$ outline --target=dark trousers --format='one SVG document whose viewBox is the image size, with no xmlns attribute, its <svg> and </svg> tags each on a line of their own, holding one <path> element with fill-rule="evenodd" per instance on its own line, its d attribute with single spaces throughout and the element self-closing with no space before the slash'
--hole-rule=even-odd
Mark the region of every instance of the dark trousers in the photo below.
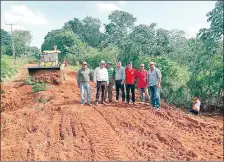
<svg viewBox="0 0 225 162">
<path fill-rule="evenodd" d="M 121 88 L 122 96 L 122 101 L 125 101 L 125 94 L 124 89 L 124 85 L 125 84 L 121 85 L 122 80 L 116 80 L 115 84 L 116 88 L 116 100 L 119 100 L 119 91 Z"/>
<path fill-rule="evenodd" d="M 192 114 L 198 115 L 198 111 L 193 110 L 192 107 L 192 105 L 189 109 L 189 112 L 194 113 Z"/>
<path fill-rule="evenodd" d="M 130 98 L 130 91 L 131 89 L 132 96 L 132 100 L 133 104 L 135 101 L 135 84 L 126 84 L 126 99 L 129 104 Z"/>
<path fill-rule="evenodd" d="M 104 101 L 105 89 L 107 85 L 107 82 L 105 81 L 97 81 L 97 87 L 96 98 L 96 102 L 100 101 L 99 100 L 100 94 L 101 91 L 101 102 L 103 102 Z"/>
</svg>

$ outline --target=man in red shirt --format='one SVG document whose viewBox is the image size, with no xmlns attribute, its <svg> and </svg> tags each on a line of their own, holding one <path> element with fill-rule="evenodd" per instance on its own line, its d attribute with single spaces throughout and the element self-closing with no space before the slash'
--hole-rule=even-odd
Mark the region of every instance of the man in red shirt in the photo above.
<svg viewBox="0 0 225 162">
<path fill-rule="evenodd" d="M 137 77 L 138 83 L 137 85 L 139 90 L 140 95 L 140 99 L 143 104 L 144 100 L 147 104 L 147 97 L 149 100 L 148 90 L 147 92 L 148 78 L 148 74 L 147 70 L 144 69 L 144 64 L 142 64 L 140 65 L 140 69 L 137 73 Z"/>
<path fill-rule="evenodd" d="M 132 67 L 132 63 L 130 62 L 129 62 L 126 69 L 125 68 L 125 72 L 126 78 L 125 76 L 126 84 L 126 96 L 127 104 L 129 104 L 130 98 L 130 91 L 131 89 L 132 97 L 132 101 L 134 105 L 135 103 L 135 81 L 137 74 L 137 73 L 136 69 Z"/>
</svg>

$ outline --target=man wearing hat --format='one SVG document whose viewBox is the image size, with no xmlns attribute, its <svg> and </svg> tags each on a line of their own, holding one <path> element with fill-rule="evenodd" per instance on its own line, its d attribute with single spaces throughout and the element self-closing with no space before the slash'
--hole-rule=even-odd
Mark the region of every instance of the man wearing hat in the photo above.
<svg viewBox="0 0 225 162">
<path fill-rule="evenodd" d="M 130 91 L 131 89 L 132 97 L 132 103 L 135 104 L 135 84 L 137 73 L 136 69 L 132 67 L 132 63 L 130 61 L 127 65 L 127 67 L 125 70 L 126 79 L 125 77 L 126 83 L 126 101 L 128 105 L 130 101 Z"/>
<path fill-rule="evenodd" d="M 96 104 L 98 104 L 100 95 L 100 91 L 101 93 L 101 103 L 104 104 L 105 104 L 104 98 L 106 97 L 104 97 L 105 93 L 105 89 L 107 85 L 108 87 L 109 81 L 108 76 L 108 72 L 106 68 L 105 67 L 105 61 L 101 61 L 100 63 L 100 67 L 98 67 L 95 69 L 94 76 L 94 81 L 97 86 L 96 99 Z"/>
<path fill-rule="evenodd" d="M 114 68 L 111 67 L 112 62 L 111 64 L 111 62 L 107 62 L 107 68 L 109 80 L 109 84 L 106 88 L 105 90 L 104 101 L 106 101 L 107 94 L 108 96 L 108 101 L 111 102 L 112 102 L 113 93 L 112 93 L 115 77 L 115 72 Z"/>
<path fill-rule="evenodd" d="M 85 104 L 85 100 L 84 96 L 85 90 L 87 94 L 87 104 L 90 105 L 91 99 L 91 88 L 89 82 L 92 81 L 93 81 L 93 72 L 88 68 L 87 67 L 87 62 L 83 62 L 82 64 L 82 68 L 78 70 L 77 78 L 77 82 L 79 89 L 80 87 L 81 97 L 81 104 L 83 105 Z"/>
<path fill-rule="evenodd" d="M 162 76 L 161 72 L 157 67 L 156 69 L 155 64 L 154 62 L 150 62 L 150 68 L 148 72 L 149 90 L 151 98 L 151 100 L 153 108 L 161 109 L 160 108 L 160 94 L 161 80 Z"/>
</svg>

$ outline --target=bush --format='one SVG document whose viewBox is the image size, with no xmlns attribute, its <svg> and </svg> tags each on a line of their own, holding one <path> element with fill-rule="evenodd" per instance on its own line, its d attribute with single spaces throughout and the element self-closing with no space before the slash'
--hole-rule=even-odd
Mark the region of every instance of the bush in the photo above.
<svg viewBox="0 0 225 162">
<path fill-rule="evenodd" d="M 2 83 L 3 79 L 7 78 L 8 76 L 9 78 L 17 72 L 17 70 L 15 68 L 8 65 L 7 62 L 3 57 L 1 60 L 1 81 Z"/>
<path fill-rule="evenodd" d="M 34 93 L 41 91 L 44 91 L 46 88 L 46 84 L 44 83 L 36 83 L 32 85 L 32 89 Z"/>
<path fill-rule="evenodd" d="M 118 49 L 115 47 L 107 47 L 100 51 L 96 50 L 92 52 L 94 53 L 89 54 L 84 61 L 86 61 L 88 64 L 89 68 L 95 69 L 95 68 L 99 66 L 99 62 L 102 60 L 104 60 L 106 62 L 110 61 L 111 62 L 115 65 L 116 63 L 116 56 L 118 52 Z"/>
<path fill-rule="evenodd" d="M 29 85 L 34 85 L 36 83 L 31 81 L 31 77 L 29 76 L 25 79 L 25 83 Z"/>
</svg>

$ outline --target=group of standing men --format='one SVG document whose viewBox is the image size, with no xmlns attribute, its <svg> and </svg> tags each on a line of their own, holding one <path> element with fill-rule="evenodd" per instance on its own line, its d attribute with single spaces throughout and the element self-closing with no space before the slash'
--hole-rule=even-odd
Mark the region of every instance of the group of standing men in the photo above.
<svg viewBox="0 0 225 162">
<path fill-rule="evenodd" d="M 85 104 L 84 92 L 86 91 L 87 95 L 87 104 L 90 105 L 91 103 L 91 88 L 89 82 L 93 80 L 96 85 L 97 89 L 96 96 L 96 103 L 97 105 L 101 94 L 101 102 L 99 103 L 105 104 L 106 99 L 108 95 L 108 101 L 112 103 L 113 93 L 113 87 L 115 84 L 116 92 L 116 102 L 119 102 L 120 92 L 121 90 L 122 98 L 122 102 L 125 103 L 125 96 L 126 98 L 126 104 L 130 104 L 130 90 L 131 92 L 131 100 L 134 105 L 135 103 L 135 91 L 136 83 L 139 90 L 140 95 L 140 99 L 141 103 L 146 102 L 151 99 L 152 107 L 159 109 L 160 107 L 160 94 L 161 80 L 162 76 L 160 70 L 155 67 L 155 63 L 151 62 L 149 65 L 149 71 L 145 70 L 144 64 L 140 64 L 140 68 L 138 71 L 133 67 L 131 62 L 128 63 L 126 68 L 122 67 L 122 63 L 117 61 L 117 66 L 115 69 L 111 67 L 112 63 L 107 61 L 107 65 L 104 61 L 101 61 L 99 67 L 95 68 L 94 74 L 87 66 L 87 62 L 82 62 L 82 68 L 78 72 L 77 78 L 77 82 L 81 92 L 81 104 Z M 125 93 L 125 87 L 126 89 L 126 96 Z M 106 65 L 106 69 L 105 66 Z"/>
</svg>

